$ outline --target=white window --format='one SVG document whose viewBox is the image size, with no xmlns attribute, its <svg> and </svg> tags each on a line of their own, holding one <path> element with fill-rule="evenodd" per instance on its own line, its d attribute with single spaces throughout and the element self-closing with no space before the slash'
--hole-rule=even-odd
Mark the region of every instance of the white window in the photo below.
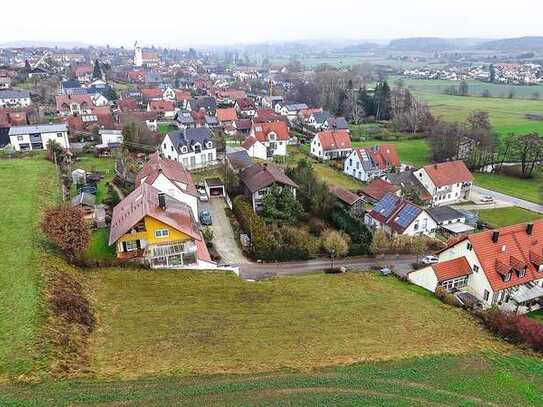
<svg viewBox="0 0 543 407">
<path fill-rule="evenodd" d="M 138 243 L 137 240 L 131 240 L 133 241 L 128 241 L 124 242 L 124 245 L 127 252 L 133 251 L 137 250 Z"/>
<path fill-rule="evenodd" d="M 23 136 L 17 136 L 17 141 L 23 141 Z"/>
<path fill-rule="evenodd" d="M 57 137 L 59 138 L 63 137 L 63 135 L 60 131 L 58 134 L 57 132 Z"/>
<path fill-rule="evenodd" d="M 170 230 L 166 229 L 155 230 L 155 237 L 157 238 L 161 238 L 168 237 L 169 235 L 169 231 Z"/>
<path fill-rule="evenodd" d="M 477 273 L 479 271 L 479 267 L 478 265 L 474 265 L 473 267 L 473 271 Z"/>
<path fill-rule="evenodd" d="M 484 291 L 484 295 L 483 296 L 485 301 L 488 301 L 489 299 L 489 295 L 490 295 L 489 291 L 485 289 Z"/>
</svg>

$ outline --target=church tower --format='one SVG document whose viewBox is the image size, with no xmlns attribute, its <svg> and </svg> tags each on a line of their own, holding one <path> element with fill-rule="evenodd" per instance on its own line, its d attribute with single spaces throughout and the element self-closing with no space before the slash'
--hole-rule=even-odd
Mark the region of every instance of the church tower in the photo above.
<svg viewBox="0 0 543 407">
<path fill-rule="evenodd" d="M 143 54 L 141 46 L 139 45 L 137 41 L 136 40 L 134 47 L 134 65 L 137 67 L 142 67 L 143 65 Z"/>
</svg>

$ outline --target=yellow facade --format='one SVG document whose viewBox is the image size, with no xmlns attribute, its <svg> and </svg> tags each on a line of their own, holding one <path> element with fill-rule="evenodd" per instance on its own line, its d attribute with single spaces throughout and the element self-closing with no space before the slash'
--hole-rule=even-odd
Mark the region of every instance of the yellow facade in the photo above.
<svg viewBox="0 0 543 407">
<path fill-rule="evenodd" d="M 146 245 L 161 244 L 175 242 L 182 242 L 193 239 L 191 237 L 152 217 L 146 216 L 144 219 L 145 231 L 133 233 L 128 233 L 122 236 L 117 242 L 117 253 L 122 253 L 122 243 L 131 241 L 142 240 L 146 242 Z M 168 230 L 168 235 L 164 237 L 157 237 L 155 232 L 160 230 Z"/>
</svg>

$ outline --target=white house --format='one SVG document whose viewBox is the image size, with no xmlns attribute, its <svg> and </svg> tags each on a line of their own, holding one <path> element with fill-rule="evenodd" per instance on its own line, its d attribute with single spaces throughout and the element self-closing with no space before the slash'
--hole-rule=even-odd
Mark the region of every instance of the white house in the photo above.
<svg viewBox="0 0 543 407">
<path fill-rule="evenodd" d="M 110 129 L 102 129 L 98 131 L 101 138 L 101 144 L 104 145 L 114 145 L 123 143 L 123 137 L 122 130 Z"/>
<path fill-rule="evenodd" d="M 386 172 L 396 168 L 400 168 L 400 161 L 396 151 L 396 146 L 391 144 L 385 144 L 366 148 L 357 148 L 353 150 L 346 159 L 344 163 L 344 173 L 360 180 L 364 182 L 368 182 L 372 179 L 382 177 Z"/>
<path fill-rule="evenodd" d="M 415 205 L 403 198 L 389 192 L 378 202 L 370 212 L 366 214 L 364 221 L 368 226 L 374 229 L 383 229 L 389 236 L 398 235 L 405 235 L 410 236 L 425 235 L 430 236 L 434 235 L 438 226 L 435 220 L 423 209 Z"/>
<path fill-rule="evenodd" d="M 166 87 L 163 92 L 163 96 L 162 96 L 164 100 L 172 101 L 176 101 L 176 94 L 175 90 L 170 87 Z"/>
<path fill-rule="evenodd" d="M 540 308 L 543 297 L 543 219 L 529 224 L 519 224 L 499 229 L 472 234 L 455 241 L 439 253 L 439 264 L 409 273 L 408 277 L 410 281 L 434 292 L 439 286 L 450 292 L 459 291 L 470 294 L 487 307 L 495 306 L 503 310 L 517 312 L 526 312 Z"/>
<path fill-rule="evenodd" d="M 437 206 L 448 205 L 460 202 L 469 198 L 471 192 L 473 177 L 470 171 L 468 170 L 463 161 L 458 160 L 436 164 L 428 165 L 414 172 L 415 176 L 432 197 L 432 205 Z"/>
<path fill-rule="evenodd" d="M 241 147 L 247 150 L 250 157 L 265 160 L 271 159 L 276 156 L 287 156 L 287 146 L 289 138 L 288 126 L 282 121 L 274 121 L 276 122 L 264 123 L 253 123 L 251 130 L 249 135 Z"/>
<path fill-rule="evenodd" d="M 14 147 L 16 151 L 20 151 L 41 150 L 46 148 L 47 144 L 51 139 L 67 150 L 70 147 L 68 137 L 68 128 L 66 124 L 40 124 L 42 125 L 20 126 L 11 127 L 9 131 L 10 144 Z"/>
<path fill-rule="evenodd" d="M 188 205 L 192 212 L 194 219 L 198 219 L 198 193 L 190 173 L 183 168 L 182 164 L 176 161 L 163 158 L 156 152 L 149 159 L 137 175 L 136 180 L 136 187 L 144 183 L 151 185 L 160 191 Z"/>
<path fill-rule="evenodd" d="M 327 131 L 319 133 L 311 140 L 310 154 L 320 160 L 339 159 L 343 159 L 350 155 L 352 148 L 352 143 L 349 134 L 345 131 Z"/>
<path fill-rule="evenodd" d="M 28 91 L 13 90 L 0 90 L 0 108 L 21 108 L 30 106 L 31 103 L 30 94 Z"/>
<path fill-rule="evenodd" d="M 164 138 L 160 147 L 160 151 L 164 157 L 182 163 L 183 167 L 190 170 L 204 167 L 215 164 L 217 159 L 216 148 L 212 131 L 206 127 L 200 127 L 198 128 L 188 128 L 181 131 L 170 132 Z"/>
<path fill-rule="evenodd" d="M 280 109 L 279 113 L 282 115 L 287 117 L 289 121 L 293 121 L 297 118 L 300 111 L 308 109 L 308 106 L 304 103 L 296 103 L 292 104 L 287 104 L 280 107 Z M 280 106 L 279 104 L 275 106 Z M 277 112 L 277 107 L 276 110 Z"/>
</svg>

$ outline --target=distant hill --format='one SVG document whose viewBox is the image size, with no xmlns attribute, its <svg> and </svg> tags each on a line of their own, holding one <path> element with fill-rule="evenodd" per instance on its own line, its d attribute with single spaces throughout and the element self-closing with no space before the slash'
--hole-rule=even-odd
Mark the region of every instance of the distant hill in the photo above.
<svg viewBox="0 0 543 407">
<path fill-rule="evenodd" d="M 524 51 L 543 50 L 543 36 L 528 36 L 526 37 L 512 38 L 488 41 L 483 43 L 478 46 L 479 49 L 484 49 L 500 51 Z"/>
<path fill-rule="evenodd" d="M 444 51 L 453 49 L 457 48 L 456 44 L 452 41 L 447 39 L 440 38 L 426 37 L 420 37 L 416 38 L 410 38 L 396 39 L 391 41 L 387 48 L 400 51 Z"/>
<path fill-rule="evenodd" d="M 348 53 L 365 52 L 375 49 L 380 48 L 382 47 L 378 44 L 370 42 L 363 42 L 361 43 L 355 44 L 347 46 L 343 48 L 339 49 L 339 51 Z"/>
<path fill-rule="evenodd" d="M 66 42 L 58 41 L 60 42 L 30 41 L 13 41 L 15 42 L 0 43 L 0 48 L 54 48 L 56 47 L 64 49 L 80 48 L 84 48 L 89 46 L 89 44 L 78 42 Z"/>
</svg>

